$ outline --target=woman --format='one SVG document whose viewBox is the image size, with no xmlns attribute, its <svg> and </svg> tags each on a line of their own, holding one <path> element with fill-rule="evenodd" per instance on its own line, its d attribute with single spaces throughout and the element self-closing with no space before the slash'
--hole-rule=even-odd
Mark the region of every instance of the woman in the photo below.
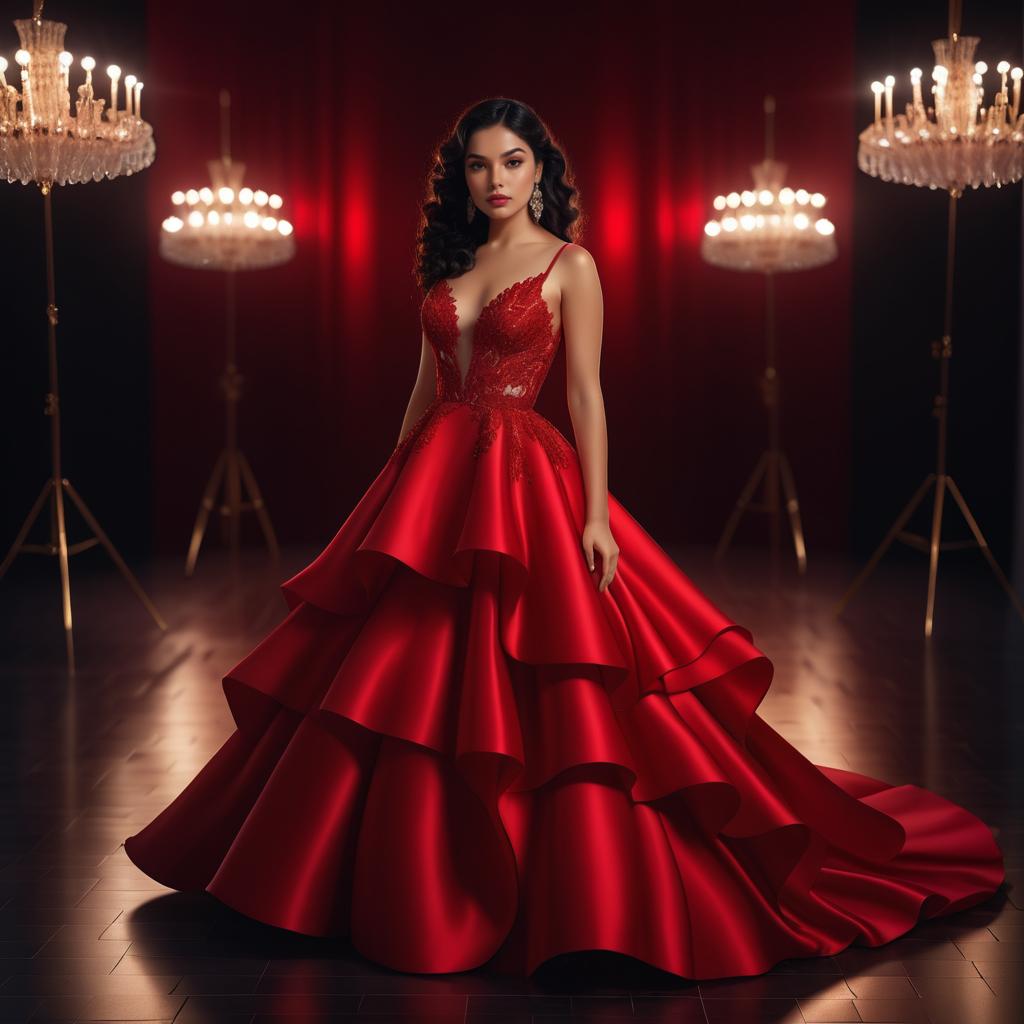
<svg viewBox="0 0 1024 1024">
<path fill-rule="evenodd" d="M 530 973 L 556 954 L 589 949 L 618 951 L 685 978 L 761 974 L 783 958 L 833 954 L 853 943 L 881 945 L 927 918 L 977 904 L 1004 880 L 1002 856 L 988 828 L 969 812 L 928 791 L 811 764 L 755 713 L 771 681 L 772 665 L 745 630 L 710 603 L 606 489 L 606 428 L 599 376 L 603 299 L 593 258 L 573 240 L 579 216 L 563 155 L 533 110 L 501 97 L 472 107 L 440 150 L 419 241 L 418 270 L 423 287 L 421 363 L 397 447 L 324 552 L 281 587 L 290 613 L 223 681 L 237 730 L 174 802 L 124 846 L 139 868 L 170 887 L 206 891 L 251 918 L 306 934 L 348 936 L 360 954 L 395 969 L 420 972 L 462 971 L 483 964 Z M 564 339 L 574 446 L 532 406 L 560 341 Z"/>
</svg>

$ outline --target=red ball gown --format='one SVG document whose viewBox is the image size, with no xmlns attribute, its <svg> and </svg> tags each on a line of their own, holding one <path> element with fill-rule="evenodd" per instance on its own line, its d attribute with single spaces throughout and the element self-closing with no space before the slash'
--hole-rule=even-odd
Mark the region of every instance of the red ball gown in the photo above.
<svg viewBox="0 0 1024 1024">
<path fill-rule="evenodd" d="M 989 828 L 970 812 L 927 790 L 811 763 L 756 714 L 774 670 L 749 633 L 712 604 L 611 494 L 609 526 L 620 548 L 617 574 L 600 593 L 581 552 L 586 494 L 576 450 L 533 406 L 562 337 L 541 288 L 563 245 L 545 271 L 504 288 L 480 313 L 465 380 L 457 361 L 458 315 L 451 288 L 441 280 L 425 295 L 420 318 L 436 358 L 436 395 L 321 554 L 281 586 L 288 611 L 283 621 L 222 679 L 236 730 L 174 801 L 124 846 L 144 873 L 173 889 L 205 891 L 249 918 L 309 935 L 346 937 L 365 958 L 404 972 L 455 972 L 483 965 L 524 974 L 560 953 L 596 949 L 616 951 L 692 980 L 758 974 L 785 958 L 833 954 L 853 943 L 878 946 L 910 930 L 920 920 L 971 906 L 992 895 L 1004 878 L 1003 858 Z"/>
</svg>

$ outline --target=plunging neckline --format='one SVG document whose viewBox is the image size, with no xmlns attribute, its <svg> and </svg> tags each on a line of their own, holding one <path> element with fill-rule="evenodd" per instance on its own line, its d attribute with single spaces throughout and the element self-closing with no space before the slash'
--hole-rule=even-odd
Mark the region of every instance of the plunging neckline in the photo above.
<svg viewBox="0 0 1024 1024">
<path fill-rule="evenodd" d="M 501 290 L 485 303 L 472 326 L 469 339 L 470 353 L 465 375 L 458 364 L 458 341 L 462 333 L 458 304 L 448 278 L 439 279 L 443 285 L 454 316 L 456 339 L 456 350 L 454 354 L 455 369 L 459 376 L 460 394 L 464 394 L 466 385 L 472 372 L 476 353 L 476 335 L 478 326 L 491 307 L 512 290 L 547 276 L 548 270 L 516 281 Z M 541 301 L 546 302 L 541 295 Z"/>
</svg>

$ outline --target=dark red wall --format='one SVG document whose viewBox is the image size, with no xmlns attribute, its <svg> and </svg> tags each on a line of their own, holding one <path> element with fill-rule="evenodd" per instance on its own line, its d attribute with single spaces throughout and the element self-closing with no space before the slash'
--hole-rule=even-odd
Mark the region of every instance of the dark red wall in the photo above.
<svg viewBox="0 0 1024 1024">
<path fill-rule="evenodd" d="M 499 24 L 476 4 L 450 2 L 386 16 L 374 5 L 304 4 L 285 15 L 278 4 L 149 3 L 145 113 L 157 127 L 157 160 L 147 173 L 157 545 L 184 554 L 199 496 L 222 442 L 223 278 L 168 265 L 156 254 L 158 230 L 174 189 L 206 184 L 206 161 L 219 153 L 218 88 L 233 94 L 233 156 L 247 163 L 247 183 L 283 194 L 299 253 L 287 267 L 240 276 L 240 363 L 246 378 L 241 437 L 282 540 L 326 541 L 382 466 L 395 443 L 419 358 L 419 296 L 411 274 L 415 229 L 432 152 L 464 107 L 489 95 L 508 95 L 532 104 L 567 150 L 589 226 L 580 241 L 595 255 L 606 295 L 603 377 L 609 424 L 611 491 L 662 541 L 714 540 L 767 439 L 757 380 L 763 364 L 763 281 L 704 265 L 697 249 L 714 194 L 750 186 L 749 166 L 763 156 L 763 94 L 777 96 L 777 157 L 790 165 L 790 184 L 824 192 L 837 230 L 838 262 L 778 281 L 780 368 L 785 393 L 784 441 L 796 473 L 809 548 L 842 547 L 847 539 L 851 212 L 856 140 L 852 0 L 828 4 L 799 2 L 782 9 L 723 5 L 712 11 L 669 2 L 556 4 L 498 12 Z M 571 438 L 560 357 L 537 406 Z M 761 535 L 749 521 L 736 539 Z"/>
</svg>

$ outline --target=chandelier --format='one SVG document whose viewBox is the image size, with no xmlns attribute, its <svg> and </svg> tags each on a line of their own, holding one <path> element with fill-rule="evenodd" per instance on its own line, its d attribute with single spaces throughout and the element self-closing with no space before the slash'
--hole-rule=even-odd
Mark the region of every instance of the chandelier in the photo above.
<svg viewBox="0 0 1024 1024">
<path fill-rule="evenodd" d="M 886 181 L 948 191 L 945 284 L 942 336 L 931 341 L 931 356 L 939 362 L 939 389 L 932 402 L 937 425 L 935 470 L 927 474 L 868 561 L 836 605 L 836 614 L 841 612 L 896 539 L 930 555 L 923 635 L 930 637 L 933 633 L 939 557 L 942 550 L 977 546 L 1023 621 L 1024 603 L 996 561 L 977 520 L 947 467 L 950 365 L 953 352 L 953 319 L 957 210 L 964 188 L 1012 183 L 1022 178 L 1024 118 L 1020 118 L 1020 89 L 1022 69 L 1002 60 L 996 67 L 1001 86 L 985 107 L 984 80 L 988 65 L 973 60 L 979 37 L 961 36 L 962 0 L 949 0 L 948 37 L 932 42 L 936 63 L 932 73 L 933 106 L 925 108 L 921 90 L 921 69 L 912 69 L 913 101 L 902 115 L 893 116 L 893 75 L 871 85 L 875 98 L 875 121 L 859 135 L 858 164 L 862 171 Z M 943 518 L 947 495 L 959 510 L 972 535 L 972 540 L 942 540 Z M 912 515 L 934 488 L 928 535 L 905 529 Z M 1013 83 L 1013 100 L 1009 100 L 1008 79 Z M 881 111 L 881 95 L 885 93 L 885 117 Z"/>
<path fill-rule="evenodd" d="M 765 272 L 792 271 L 812 268 L 830 262 L 836 255 L 833 223 L 819 213 L 826 202 L 824 194 L 783 186 L 787 165 L 768 158 L 751 167 L 755 189 L 715 196 L 713 207 L 721 214 L 705 224 L 701 255 L 708 262 L 728 269 Z"/>
<path fill-rule="evenodd" d="M 858 168 L 882 180 L 961 192 L 967 187 L 998 186 L 1020 180 L 1024 174 L 1024 121 L 1020 107 L 1021 81 L 1024 71 L 1004 60 L 995 65 L 999 86 L 986 98 L 985 77 L 989 72 L 988 64 L 974 59 L 979 36 L 962 36 L 954 31 L 949 37 L 932 41 L 935 62 L 927 107 L 922 88 L 923 70 L 911 68 L 912 99 L 901 114 L 894 112 L 893 93 L 896 79 L 892 74 L 870 84 L 874 95 L 874 121 L 859 134 Z"/>
<path fill-rule="evenodd" d="M 713 205 L 719 216 L 706 223 L 700 253 L 707 262 L 734 271 L 762 272 L 765 282 L 765 367 L 759 383 L 768 421 L 768 443 L 731 512 L 715 551 L 716 560 L 723 557 L 746 510 L 768 512 L 772 552 L 779 550 L 782 513 L 788 517 L 799 572 L 806 571 L 806 549 L 793 471 L 781 446 L 781 386 L 776 360 L 775 272 L 807 270 L 829 262 L 837 256 L 833 223 L 819 214 L 826 202 L 824 194 L 785 186 L 786 164 L 774 160 L 774 96 L 765 96 L 765 159 L 751 167 L 755 188 L 714 197 Z M 758 486 L 764 488 L 764 504 L 751 503 Z"/>
<path fill-rule="evenodd" d="M 53 184 L 73 184 L 132 174 L 149 166 L 156 155 L 152 127 L 141 118 L 141 93 L 144 84 L 131 74 L 124 76 L 122 104 L 121 68 L 113 63 L 105 69 L 110 83 L 110 99 L 96 98 L 92 76 L 97 62 L 88 55 L 80 60 L 86 81 L 77 87 L 73 113 L 71 108 L 70 73 L 74 56 L 63 48 L 67 24 L 42 19 L 42 0 L 36 0 L 33 18 L 14 20 L 21 44 L 15 55 L 21 88 L 8 83 L 6 74 L 11 67 L 6 57 L 0 56 L 0 174 L 10 182 Z"/>
<path fill-rule="evenodd" d="M 160 241 L 160 253 L 168 261 L 189 267 L 219 270 L 252 270 L 276 266 L 291 259 L 295 251 L 292 223 L 280 216 L 283 201 L 281 196 L 243 186 L 245 164 L 231 160 L 225 122 L 224 152 L 221 158 L 207 162 L 211 185 L 198 189 L 178 190 L 170 196 L 176 212 L 163 220 Z M 230 98 L 224 93 L 221 98 L 225 119 Z"/>
<path fill-rule="evenodd" d="M 173 192 L 171 199 L 178 212 L 163 220 L 160 244 L 161 255 L 171 262 L 190 267 L 224 270 L 246 270 L 270 267 L 286 262 L 294 255 L 293 225 L 277 213 L 284 203 L 279 195 L 242 186 L 245 164 L 223 158 L 207 162 L 212 186 Z"/>
</svg>

